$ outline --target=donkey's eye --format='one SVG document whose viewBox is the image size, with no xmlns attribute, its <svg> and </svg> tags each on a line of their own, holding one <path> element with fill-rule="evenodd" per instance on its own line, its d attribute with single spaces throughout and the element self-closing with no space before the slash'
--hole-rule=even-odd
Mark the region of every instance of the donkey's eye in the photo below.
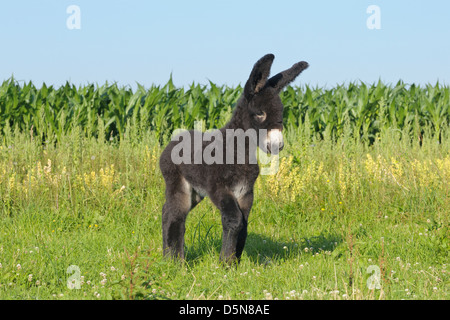
<svg viewBox="0 0 450 320">
<path fill-rule="evenodd" d="M 261 114 L 255 114 L 254 116 L 257 121 L 261 122 L 265 121 L 266 117 L 267 117 L 266 112 L 263 111 Z"/>
</svg>

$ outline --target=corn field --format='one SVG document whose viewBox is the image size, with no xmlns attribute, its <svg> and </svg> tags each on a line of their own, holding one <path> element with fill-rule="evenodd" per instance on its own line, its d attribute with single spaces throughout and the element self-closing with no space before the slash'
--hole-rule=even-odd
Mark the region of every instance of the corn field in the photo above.
<svg viewBox="0 0 450 320">
<path fill-rule="evenodd" d="M 58 139 L 75 127 L 81 127 L 86 137 L 104 135 L 106 139 L 120 139 L 125 133 L 128 124 L 139 130 L 152 130 L 162 144 L 168 138 L 173 130 L 179 128 L 194 128 L 194 121 L 202 121 L 206 129 L 221 127 L 230 119 L 234 105 L 242 92 L 242 86 L 235 87 L 219 86 L 211 82 L 207 85 L 193 84 L 187 88 L 176 87 L 171 79 L 163 86 L 153 85 L 147 89 L 138 84 L 135 91 L 128 87 L 120 87 L 114 84 L 76 86 L 68 83 L 58 88 L 44 84 L 38 89 L 32 82 L 20 83 L 11 77 L 0 85 L 0 133 L 9 127 L 12 131 L 16 130 L 40 137 L 44 140 Z M 395 128 L 408 133 L 410 137 L 420 139 L 425 129 L 437 139 L 442 139 L 450 122 L 450 88 L 441 84 L 421 86 L 413 84 L 408 85 L 400 81 L 395 85 L 388 85 L 381 82 L 370 85 L 362 83 L 352 83 L 328 89 L 305 85 L 301 87 L 289 87 L 280 95 L 284 106 L 284 126 L 289 131 L 301 130 L 313 136 L 324 137 L 337 137 L 343 134 L 345 128 L 355 136 L 371 143 L 383 129 Z"/>
</svg>

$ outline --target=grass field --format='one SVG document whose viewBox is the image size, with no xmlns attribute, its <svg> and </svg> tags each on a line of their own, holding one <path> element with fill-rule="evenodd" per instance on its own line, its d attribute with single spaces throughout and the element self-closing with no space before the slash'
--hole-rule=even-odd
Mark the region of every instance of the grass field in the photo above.
<svg viewBox="0 0 450 320">
<path fill-rule="evenodd" d="M 0 134 L 0 299 L 343 299 L 449 299 L 450 285 L 449 269 L 450 253 L 449 213 L 450 141 L 446 119 L 449 104 L 437 127 L 430 123 L 422 125 L 412 117 L 409 125 L 380 126 L 364 139 L 364 121 L 360 127 L 338 126 L 341 130 L 315 135 L 307 117 L 285 131 L 286 146 L 281 154 L 280 169 L 276 175 L 258 177 L 255 200 L 250 216 L 248 238 L 240 265 L 236 268 L 227 268 L 218 264 L 222 230 L 219 211 L 206 198 L 189 214 L 186 230 L 186 262 L 182 264 L 162 258 L 161 211 L 164 200 L 164 183 L 159 169 L 160 137 L 154 129 L 128 123 L 124 125 L 119 136 L 109 136 L 101 119 L 95 123 L 96 134 L 86 134 L 85 127 L 80 124 L 47 136 L 5 124 Z"/>
</svg>

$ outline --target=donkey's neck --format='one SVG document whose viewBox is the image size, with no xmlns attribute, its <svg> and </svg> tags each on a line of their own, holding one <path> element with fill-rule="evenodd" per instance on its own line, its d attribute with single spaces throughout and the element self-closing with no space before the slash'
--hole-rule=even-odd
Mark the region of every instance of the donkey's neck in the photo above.
<svg viewBox="0 0 450 320">
<path fill-rule="evenodd" d="M 242 129 L 245 131 L 250 128 L 250 121 L 248 111 L 246 110 L 246 106 L 243 98 L 238 101 L 238 102 L 233 113 L 232 117 L 229 121 L 224 127 L 224 129 Z"/>
<path fill-rule="evenodd" d="M 247 133 L 245 133 L 245 146 L 244 151 L 237 147 L 241 143 L 235 143 L 235 132 L 240 129 L 246 132 L 251 128 L 251 123 L 247 105 L 245 99 L 241 98 L 236 105 L 232 117 L 224 127 L 220 129 L 223 133 L 225 132 L 226 141 L 225 143 L 227 152 L 232 151 L 234 155 L 234 163 L 246 164 L 248 169 L 251 167 L 252 174 L 258 175 L 259 171 L 256 158 L 257 141 L 257 137 L 252 138 L 252 133 L 247 138 Z M 229 133 L 230 129 L 232 132 L 230 136 Z M 238 133 L 236 137 L 240 137 Z"/>
</svg>

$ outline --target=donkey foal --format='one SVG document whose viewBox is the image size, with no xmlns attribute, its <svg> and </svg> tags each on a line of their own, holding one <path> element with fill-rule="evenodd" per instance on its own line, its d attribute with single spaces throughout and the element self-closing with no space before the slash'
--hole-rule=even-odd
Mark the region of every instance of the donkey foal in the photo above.
<svg viewBox="0 0 450 320">
<path fill-rule="evenodd" d="M 256 161 L 256 146 L 260 147 L 267 154 L 277 154 L 283 147 L 283 105 L 279 96 L 280 91 L 309 66 L 303 61 L 295 64 L 290 68 L 268 79 L 274 55 L 267 54 L 256 62 L 245 85 L 243 94 L 238 101 L 231 120 L 222 128 L 208 134 L 192 130 L 173 138 L 162 153 L 160 159 L 160 168 L 166 183 L 166 200 L 162 212 L 163 251 L 165 255 L 184 259 L 184 245 L 185 223 L 188 213 L 207 195 L 221 213 L 223 230 L 220 260 L 228 263 L 239 261 L 246 241 L 248 217 L 252 206 L 254 184 L 259 174 L 259 167 Z M 200 157 L 208 150 L 215 161 Z M 190 148 L 180 148 L 181 141 Z M 233 143 L 241 137 L 241 145 Z M 243 152 L 240 146 L 245 147 Z"/>
</svg>

